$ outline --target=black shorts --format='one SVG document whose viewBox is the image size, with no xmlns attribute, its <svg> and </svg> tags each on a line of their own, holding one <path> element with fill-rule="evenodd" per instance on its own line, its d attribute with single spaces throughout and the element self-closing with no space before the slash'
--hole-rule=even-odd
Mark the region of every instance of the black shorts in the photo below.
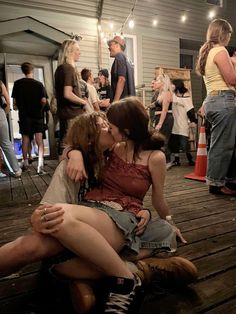
<svg viewBox="0 0 236 314">
<path fill-rule="evenodd" d="M 172 134 L 171 135 L 169 142 L 169 147 L 172 153 L 177 153 L 175 154 L 182 152 L 187 152 L 189 151 L 188 142 L 188 137 L 182 135 Z"/>
<path fill-rule="evenodd" d="M 19 130 L 20 134 L 25 135 L 29 135 L 27 136 L 32 137 L 33 134 L 38 133 L 42 133 L 44 132 L 44 128 L 43 117 L 42 119 L 38 119 L 27 117 L 25 117 L 19 121 Z"/>
</svg>

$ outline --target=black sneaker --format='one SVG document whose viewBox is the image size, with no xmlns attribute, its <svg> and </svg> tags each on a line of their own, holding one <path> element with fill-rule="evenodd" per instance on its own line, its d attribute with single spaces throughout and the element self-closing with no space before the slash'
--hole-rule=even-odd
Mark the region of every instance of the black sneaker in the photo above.
<svg viewBox="0 0 236 314">
<path fill-rule="evenodd" d="M 135 313 L 134 309 L 136 304 L 137 294 L 139 292 L 142 285 L 141 279 L 135 274 L 135 279 L 122 278 L 118 277 L 110 277 L 110 292 L 108 296 L 108 299 L 105 306 L 105 313 L 126 314 Z"/>
</svg>

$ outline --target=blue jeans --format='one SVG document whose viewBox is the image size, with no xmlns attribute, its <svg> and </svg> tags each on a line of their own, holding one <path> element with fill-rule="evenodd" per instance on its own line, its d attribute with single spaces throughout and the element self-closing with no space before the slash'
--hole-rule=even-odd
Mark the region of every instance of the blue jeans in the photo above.
<svg viewBox="0 0 236 314">
<path fill-rule="evenodd" d="M 207 120 L 211 123 L 211 131 L 210 146 L 208 155 L 207 176 L 207 183 L 216 186 L 223 186 L 226 181 L 236 182 L 236 112 L 235 97 L 233 92 L 226 91 L 217 96 L 208 95 L 204 102 L 204 108 Z"/>
<path fill-rule="evenodd" d="M 12 172 L 17 172 L 20 168 L 16 157 L 15 154 L 12 143 L 10 142 L 9 135 L 9 129 L 7 120 L 5 112 L 1 107 L 0 110 L 0 146 L 2 149 L 11 169 L 8 169 Z"/>
</svg>

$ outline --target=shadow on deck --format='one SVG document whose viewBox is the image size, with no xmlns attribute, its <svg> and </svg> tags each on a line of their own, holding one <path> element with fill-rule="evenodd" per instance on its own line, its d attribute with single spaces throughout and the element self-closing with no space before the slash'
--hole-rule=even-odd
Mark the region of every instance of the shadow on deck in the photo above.
<svg viewBox="0 0 236 314">
<path fill-rule="evenodd" d="M 186 166 L 172 168 L 167 174 L 165 193 L 176 223 L 189 243 L 185 245 L 179 244 L 178 254 L 187 258 L 195 263 L 199 270 L 199 276 L 198 281 L 185 290 L 167 291 L 152 286 L 146 291 L 144 301 L 141 306 L 139 314 L 152 314 L 161 313 L 166 314 L 189 313 L 206 313 L 210 314 L 223 313 L 236 313 L 236 197 L 216 196 L 209 194 L 206 185 L 202 182 L 187 180 L 182 177 L 192 170 Z M 61 296 L 65 294 L 65 290 L 56 286 L 55 283 L 49 284 L 50 278 L 42 280 L 38 273 L 40 262 L 26 267 L 16 274 L 9 278 L 0 280 L 0 314 L 24 314 L 35 313 L 68 314 L 73 313 L 69 299 Z M 57 162 L 52 160 L 47 162 L 46 170 L 49 174 L 41 176 L 37 175 L 34 166 L 30 172 L 24 173 L 21 179 L 8 178 L 0 180 L 0 244 L 4 244 L 25 232 L 29 226 L 29 216 L 39 202 L 49 183 Z M 150 208 L 150 192 L 146 198 L 146 203 Z M 57 293 L 52 293 L 53 288 Z"/>
</svg>

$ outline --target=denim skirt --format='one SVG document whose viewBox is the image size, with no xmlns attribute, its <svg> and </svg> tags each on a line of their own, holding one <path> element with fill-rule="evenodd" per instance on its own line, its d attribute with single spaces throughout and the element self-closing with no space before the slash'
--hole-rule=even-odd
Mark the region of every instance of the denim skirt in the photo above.
<svg viewBox="0 0 236 314">
<path fill-rule="evenodd" d="M 175 252 L 177 247 L 176 236 L 175 228 L 172 226 L 165 220 L 159 218 L 151 219 L 148 224 L 143 234 L 139 236 L 136 235 L 135 230 L 139 222 L 135 215 L 129 212 L 121 211 L 109 206 L 103 204 L 99 202 L 91 201 L 83 201 L 78 204 L 85 206 L 99 209 L 107 213 L 117 226 L 124 234 L 125 242 L 122 252 L 118 252 L 124 256 L 134 256 L 138 254 L 141 249 L 151 249 L 152 252 L 151 255 L 159 254 L 157 253 L 162 252 Z M 74 253 L 66 249 L 62 252 L 57 255 L 52 257 L 48 259 L 49 265 L 47 266 L 51 267 L 57 264 L 64 262 L 69 259 L 76 257 Z"/>
</svg>

